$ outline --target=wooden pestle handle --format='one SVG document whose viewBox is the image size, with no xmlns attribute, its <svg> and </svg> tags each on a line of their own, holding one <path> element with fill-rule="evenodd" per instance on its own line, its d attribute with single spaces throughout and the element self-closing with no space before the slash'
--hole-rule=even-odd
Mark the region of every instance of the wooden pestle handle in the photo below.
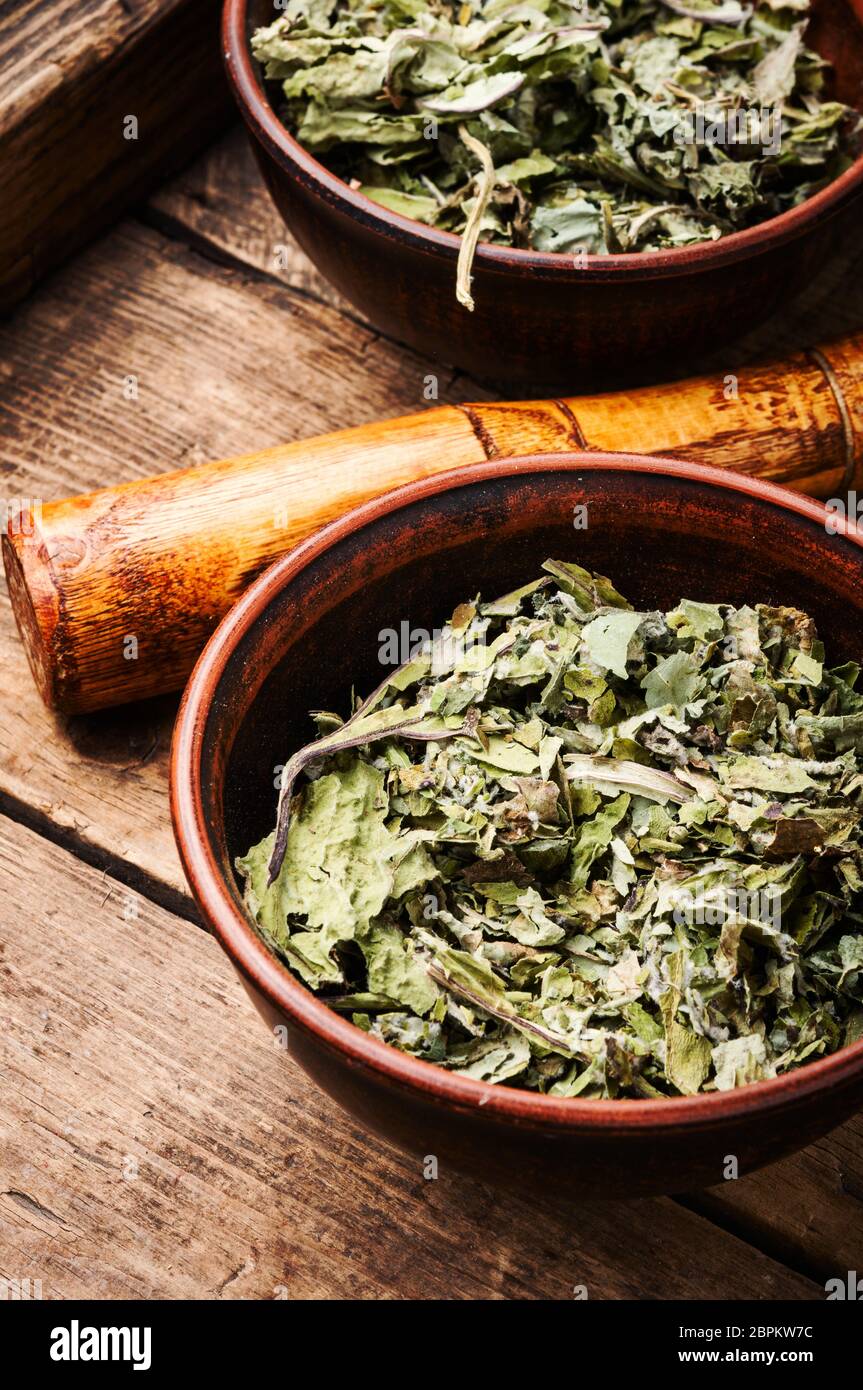
<svg viewBox="0 0 863 1390">
<path fill-rule="evenodd" d="M 496 457 L 591 448 L 677 456 L 741 470 L 819 496 L 844 496 L 855 485 L 863 454 L 863 333 L 775 363 L 741 369 L 736 378 L 707 376 L 638 390 L 557 400 L 446 406 L 112 488 L 79 498 L 50 502 L 9 522 L 2 548 L 12 605 L 37 686 L 48 706 L 67 713 L 86 712 L 181 688 L 216 623 L 261 569 L 309 534 L 363 501 L 414 479 Z"/>
</svg>

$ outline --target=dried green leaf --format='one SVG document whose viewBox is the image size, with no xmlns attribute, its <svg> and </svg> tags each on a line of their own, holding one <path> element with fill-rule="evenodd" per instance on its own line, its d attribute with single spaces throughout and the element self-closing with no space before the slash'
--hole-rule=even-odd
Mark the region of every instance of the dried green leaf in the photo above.
<svg viewBox="0 0 863 1390">
<path fill-rule="evenodd" d="M 657 1098 L 726 1089 L 778 1075 L 855 1040 L 863 1026 L 863 706 L 855 663 L 830 668 L 810 617 L 793 607 L 715 605 L 683 599 L 667 613 L 633 611 L 608 580 L 569 560 L 546 562 L 541 577 L 491 602 L 474 595 L 457 607 L 437 638 L 387 675 L 347 719 L 318 711 L 320 738 L 289 758 L 275 832 L 238 860 L 249 915 L 269 947 L 323 1000 L 389 1045 L 479 1079 L 567 1096 Z"/>
</svg>

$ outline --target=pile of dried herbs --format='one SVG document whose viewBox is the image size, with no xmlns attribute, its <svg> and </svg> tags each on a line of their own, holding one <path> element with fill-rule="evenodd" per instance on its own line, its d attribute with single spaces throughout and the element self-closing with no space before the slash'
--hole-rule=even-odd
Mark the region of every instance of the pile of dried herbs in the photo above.
<svg viewBox="0 0 863 1390">
<path fill-rule="evenodd" d="M 859 122 L 849 108 L 823 98 L 826 63 L 803 45 L 810 0 L 582 0 L 463 0 L 288 0 L 283 16 L 253 36 L 253 53 L 285 95 L 280 115 L 297 140 L 343 178 L 386 207 L 464 237 L 456 292 L 471 309 L 470 266 L 477 240 L 558 252 L 616 253 L 683 246 L 760 222 L 804 200 L 848 166 Z M 730 119 L 745 112 L 755 123 Z"/>
<path fill-rule="evenodd" d="M 468 602 L 344 722 L 331 713 L 315 715 L 321 736 L 286 764 L 276 830 L 239 861 L 249 910 L 269 946 L 326 1002 L 387 1043 L 467 1076 L 572 1097 L 654 1097 L 730 1088 L 781 1073 L 863 1036 L 863 849 L 863 695 L 856 693 L 857 664 L 828 669 L 811 618 L 789 607 L 734 607 L 683 600 L 670 612 L 635 612 L 607 580 L 570 563 L 548 561 L 540 578 L 496 602 Z"/>
</svg>

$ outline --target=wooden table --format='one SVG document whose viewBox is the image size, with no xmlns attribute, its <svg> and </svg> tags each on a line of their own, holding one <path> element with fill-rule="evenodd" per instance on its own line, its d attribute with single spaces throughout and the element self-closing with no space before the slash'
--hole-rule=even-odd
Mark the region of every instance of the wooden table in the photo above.
<svg viewBox="0 0 863 1390">
<path fill-rule="evenodd" d="M 581 1200 L 577 1191 L 506 1195 L 442 1168 L 437 1181 L 425 1181 L 420 1165 L 364 1134 L 273 1045 L 216 942 L 201 928 L 180 871 L 168 819 L 167 762 L 175 699 L 69 721 L 46 714 L 32 685 L 4 592 L 0 614 L 0 1058 L 0 1280 L 40 1279 L 44 1298 L 566 1298 L 585 1285 L 590 1298 L 823 1299 L 825 1279 L 863 1268 L 863 1117 L 772 1169 L 684 1198 L 601 1205 Z M 45 499 L 423 407 L 426 375 L 438 374 L 441 401 L 486 397 L 494 393 L 381 337 L 336 300 L 293 246 L 262 191 L 239 130 L 231 133 L 130 217 L 41 285 L 0 332 L 0 496 Z M 735 363 L 863 324 L 863 247 L 849 247 L 786 313 L 730 354 L 692 366 L 732 371 Z"/>
</svg>

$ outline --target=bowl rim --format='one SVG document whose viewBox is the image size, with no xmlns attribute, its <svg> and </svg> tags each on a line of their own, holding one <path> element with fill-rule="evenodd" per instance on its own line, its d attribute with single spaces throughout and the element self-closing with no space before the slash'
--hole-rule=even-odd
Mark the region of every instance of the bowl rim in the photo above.
<svg viewBox="0 0 863 1390">
<path fill-rule="evenodd" d="M 711 241 L 658 251 L 584 255 L 576 269 L 573 256 L 560 252 L 543 252 L 479 242 L 475 253 L 474 272 L 531 271 L 542 277 L 566 274 L 581 281 L 602 281 L 623 274 L 630 281 L 672 277 L 729 265 L 754 255 L 767 253 L 815 228 L 840 212 L 863 191 L 863 148 L 853 164 L 832 182 L 804 202 L 757 225 Z M 287 131 L 270 105 L 245 36 L 249 0 L 224 0 L 222 16 L 223 56 L 229 83 L 246 125 L 282 170 L 325 198 L 327 202 L 370 230 L 429 254 L 455 259 L 462 238 L 385 208 L 334 175 Z M 850 12 L 863 22 L 854 0 L 844 0 Z"/>
<path fill-rule="evenodd" d="M 182 699 L 172 742 L 170 789 L 171 813 L 178 850 L 197 905 L 238 971 L 278 1012 L 349 1066 L 373 1073 L 378 1080 L 454 1111 L 481 1111 L 491 1119 L 546 1132 L 642 1133 L 708 1127 L 754 1113 L 776 1112 L 823 1091 L 858 1082 L 863 1074 L 863 1040 L 784 1075 L 723 1092 L 643 1100 L 559 1098 L 453 1075 L 437 1064 L 410 1056 L 368 1034 L 327 1007 L 266 946 L 245 915 L 235 907 L 220 866 L 211 849 L 204 820 L 201 758 L 208 713 L 220 680 L 241 639 L 292 579 L 332 546 L 378 519 L 440 493 L 498 478 L 529 473 L 633 471 L 705 484 L 766 502 L 824 525 L 829 514 L 837 536 L 863 549 L 863 530 L 809 497 L 747 475 L 670 458 L 630 454 L 573 452 L 522 456 L 476 463 L 420 480 L 373 498 L 316 532 L 264 570 L 222 620 L 199 657 Z"/>
</svg>

